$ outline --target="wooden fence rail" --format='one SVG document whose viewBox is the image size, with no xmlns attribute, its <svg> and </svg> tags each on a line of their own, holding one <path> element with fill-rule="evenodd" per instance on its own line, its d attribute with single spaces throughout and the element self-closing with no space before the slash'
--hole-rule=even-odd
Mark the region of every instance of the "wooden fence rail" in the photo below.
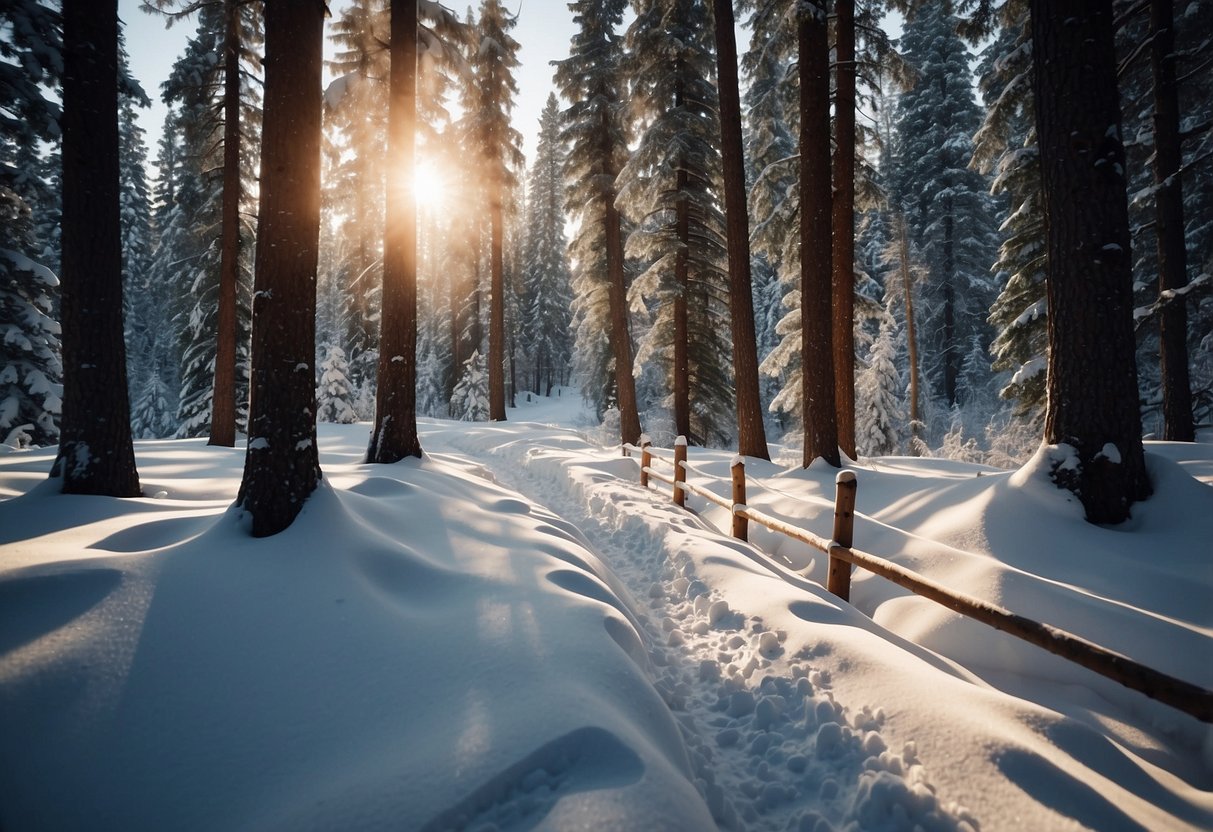
<svg viewBox="0 0 1213 832">
<path fill-rule="evenodd" d="M 641 436 L 641 447 L 624 446 L 641 453 L 640 483 L 647 488 L 651 478 L 670 485 L 673 502 L 684 507 L 686 493 L 692 493 L 728 510 L 732 517 L 732 533 L 735 538 L 747 541 L 749 521 L 804 543 L 828 555 L 827 590 L 844 600 L 850 600 L 851 565 L 863 568 L 943 606 L 1033 644 L 1208 723 L 1213 723 L 1213 692 L 1149 667 L 1067 631 L 1018 615 L 1002 607 L 949 588 L 889 560 L 853 547 L 854 512 L 858 482 L 853 471 L 843 470 L 837 475 L 833 535 L 829 540 L 747 506 L 744 461 L 739 455 L 731 463 L 732 502 L 701 486 L 685 481 L 688 468 L 686 438 L 676 439 L 673 460 L 654 454 L 647 437 Z M 671 467 L 670 477 L 653 469 L 654 461 Z"/>
</svg>

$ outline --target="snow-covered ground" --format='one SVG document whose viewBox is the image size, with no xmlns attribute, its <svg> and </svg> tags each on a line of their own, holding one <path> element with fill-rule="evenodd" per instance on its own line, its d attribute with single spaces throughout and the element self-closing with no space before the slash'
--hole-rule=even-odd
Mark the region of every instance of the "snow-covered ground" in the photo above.
<svg viewBox="0 0 1213 832">
<path fill-rule="evenodd" d="M 586 420 L 574 390 L 520 404 L 506 424 L 422 422 L 426 459 L 379 467 L 360 463 L 368 426 L 320 426 L 324 484 L 286 533 L 252 541 L 229 506 L 239 484 L 244 451 L 209 447 L 201 440 L 136 443 L 145 499 L 64 497 L 45 482 L 53 450 L 0 452 L 0 829 L 712 829 L 1205 829 L 1213 827 L 1213 734 L 1205 724 L 860 572 L 847 605 L 822 590 L 823 559 L 804 546 L 751 526 L 752 547 L 727 537 L 727 513 L 693 497 L 690 513 L 673 507 L 665 490 L 639 488 L 636 460 L 621 457 Z M 1196 445 L 1149 444 L 1156 495 L 1119 528 L 1092 528 L 1033 465 L 1014 473 L 943 460 L 861 459 L 855 543 L 954 587 L 1056 625 L 1207 688 L 1213 686 L 1213 438 Z M 748 460 L 749 505 L 828 535 L 835 472 Z M 694 468 L 726 479 L 732 453 L 690 449 Z"/>
</svg>

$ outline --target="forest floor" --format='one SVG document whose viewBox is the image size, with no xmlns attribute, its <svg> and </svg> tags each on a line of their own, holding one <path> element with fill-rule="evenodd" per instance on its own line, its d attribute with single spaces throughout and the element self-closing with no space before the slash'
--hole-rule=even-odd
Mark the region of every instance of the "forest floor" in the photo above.
<svg viewBox="0 0 1213 832">
<path fill-rule="evenodd" d="M 145 499 L 66 498 L 45 481 L 54 449 L 0 453 L 0 828 L 19 829 L 147 828 L 674 829 L 826 829 L 1213 828 L 1213 735 L 1206 724 L 858 572 L 848 605 L 823 590 L 824 559 L 806 546 L 754 528 L 750 545 L 728 537 L 728 512 L 694 498 L 686 512 L 637 482 L 637 463 L 606 444 L 572 389 L 524 402 L 501 424 L 422 420 L 426 460 L 379 467 L 361 464 L 367 425 L 320 426 L 323 485 L 288 532 L 260 542 L 247 538 L 234 499 L 244 454 L 191 440 L 136 443 Z M 1213 561 L 1213 441 L 1148 445 L 1156 495 L 1118 529 L 1091 528 L 1034 463 L 1012 472 L 938 459 L 860 459 L 856 543 L 956 588 L 1057 625 L 1205 687 L 1213 687 Z M 751 506 L 822 534 L 830 530 L 834 470 L 799 466 L 748 459 Z M 691 448 L 692 478 L 726 496 L 731 452 Z"/>
</svg>

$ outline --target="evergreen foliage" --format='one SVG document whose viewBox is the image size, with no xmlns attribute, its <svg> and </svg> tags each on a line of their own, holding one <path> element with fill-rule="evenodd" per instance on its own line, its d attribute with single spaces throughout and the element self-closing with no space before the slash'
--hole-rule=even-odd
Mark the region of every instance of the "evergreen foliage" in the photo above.
<svg viewBox="0 0 1213 832">
<path fill-rule="evenodd" d="M 560 136 L 561 130 L 560 114 L 555 94 L 550 94 L 540 120 L 540 131 L 535 161 L 529 177 L 526 231 L 522 271 L 523 291 L 522 304 L 523 312 L 522 329 L 524 344 L 533 368 L 533 390 L 545 395 L 568 374 L 566 370 L 572 352 L 570 311 L 572 299 L 570 284 L 571 278 L 567 257 L 568 245 L 564 230 L 565 218 L 563 202 L 565 155 Z"/>
<path fill-rule="evenodd" d="M 450 414 L 452 418 L 464 421 L 482 421 L 488 418 L 488 382 L 485 358 L 475 349 L 464 365 L 464 371 L 455 387 L 450 403 Z"/>
<path fill-rule="evenodd" d="M 905 211 L 911 237 L 922 254 L 930 276 L 924 288 L 920 332 L 925 374 L 936 379 L 936 394 L 948 409 L 959 400 L 960 373 L 965 351 L 975 333 L 988 342 L 985 320 L 996 290 L 990 274 L 998 244 L 987 180 L 969 167 L 973 152 L 972 138 L 981 123 L 981 112 L 973 97 L 968 51 L 957 33 L 958 21 L 945 4 L 928 3 L 917 7 L 907 22 L 901 44 L 905 59 L 917 69 L 917 82 L 899 98 L 889 181 L 897 204 Z"/>
<path fill-rule="evenodd" d="M 349 369 L 345 354 L 340 346 L 328 345 L 319 368 L 320 378 L 316 393 L 317 401 L 317 422 L 348 424 L 355 422 L 358 418 L 353 406 L 353 393 L 352 386 L 348 377 Z"/>
<path fill-rule="evenodd" d="M 175 298 L 189 298 L 192 304 L 177 311 L 175 319 L 180 345 L 180 391 L 177 416 L 179 437 L 203 436 L 209 432 L 214 381 L 220 258 L 219 232 L 223 190 L 223 62 L 217 59 L 222 53 L 225 28 L 224 3 L 212 2 L 187 6 L 183 12 L 170 12 L 170 22 L 196 10 L 198 22 L 194 33 L 163 87 L 163 99 L 175 112 L 172 130 L 180 135 L 173 207 L 169 208 L 152 268 L 154 279 L 171 281 Z M 253 212 L 250 203 L 258 160 L 259 120 L 257 81 L 259 62 L 255 49 L 261 40 L 261 5 L 249 3 L 239 5 L 239 37 L 241 45 L 241 160 L 242 218 L 240 224 L 237 291 L 237 427 L 242 430 L 247 418 L 248 384 L 248 354 L 251 319 L 252 254 L 255 234 L 249 218 Z M 158 7 L 171 8 L 173 0 L 167 0 Z"/>
<path fill-rule="evenodd" d="M 326 208 L 341 216 L 341 240 L 331 268 L 341 289 L 340 329 L 342 345 L 349 359 L 351 384 L 373 397 L 378 359 L 378 324 L 382 279 L 382 251 L 387 168 L 386 161 L 389 55 L 389 20 L 386 0 L 353 0 L 332 24 L 330 37 L 336 53 L 328 68 L 338 76 L 326 93 L 326 118 L 334 163 L 326 180 Z"/>
<path fill-rule="evenodd" d="M 62 371 L 58 323 L 56 319 L 58 226 L 57 152 L 39 155 L 38 147 L 58 140 L 61 109 L 54 91 L 62 73 L 62 42 L 60 14 L 51 5 L 33 0 L 15 0 L 0 7 L 0 443 L 23 446 L 53 444 L 58 440 L 62 390 Z"/>
<path fill-rule="evenodd" d="M 870 456 L 889 455 L 897 452 L 901 442 L 901 428 L 907 421 L 899 400 L 899 392 L 903 386 L 896 367 L 895 320 L 889 310 L 881 321 L 879 332 L 868 353 L 866 364 L 856 378 L 856 439 L 858 453 Z"/>
<path fill-rule="evenodd" d="M 119 135 L 119 185 L 124 327 L 127 362 L 127 379 L 132 407 L 132 433 L 136 437 L 171 435 L 172 428 L 160 433 L 169 421 L 156 408 L 168 406 L 168 390 L 160 374 L 153 348 L 162 326 L 162 308 L 151 303 L 152 294 L 147 291 L 154 244 L 151 194 L 147 173 L 147 151 L 143 131 L 138 122 L 138 108 L 149 107 L 150 101 L 140 88 L 129 91 L 120 90 L 118 115 Z M 124 71 L 127 63 L 125 46 L 120 45 L 119 56 Z"/>
<path fill-rule="evenodd" d="M 650 310 L 654 321 L 640 339 L 635 361 L 639 367 L 654 361 L 661 367 L 669 395 L 662 404 L 673 409 L 680 431 L 689 428 L 688 439 L 699 444 L 727 441 L 732 431 L 733 399 L 727 274 L 725 270 L 724 219 L 720 209 L 720 133 L 716 118 L 716 91 L 712 81 L 714 64 L 709 30 L 698 24 L 708 12 L 701 0 L 677 0 L 673 3 L 647 2 L 628 31 L 632 118 L 642 130 L 636 150 L 619 175 L 619 205 L 636 225 L 627 242 L 628 254 L 646 265 L 629 290 L 632 307 Z M 679 402 L 679 384 L 688 385 L 689 402 Z M 685 342 L 686 367 L 678 367 L 682 338 Z M 678 302 L 685 304 L 685 332 L 678 317 Z M 688 406 L 688 423 L 680 423 L 680 409 Z"/>
<path fill-rule="evenodd" d="M 563 113 L 562 143 L 567 147 L 565 207 L 576 228 L 567 253 L 572 269 L 574 348 L 574 368 L 583 396 L 599 417 L 617 403 L 610 296 L 610 283 L 606 223 L 605 218 L 613 208 L 614 178 L 626 160 L 628 143 L 623 121 L 623 38 L 618 32 L 627 0 L 576 0 L 570 4 L 578 28 L 573 37 L 569 57 L 557 64 L 555 80 L 569 106 Z"/>
</svg>

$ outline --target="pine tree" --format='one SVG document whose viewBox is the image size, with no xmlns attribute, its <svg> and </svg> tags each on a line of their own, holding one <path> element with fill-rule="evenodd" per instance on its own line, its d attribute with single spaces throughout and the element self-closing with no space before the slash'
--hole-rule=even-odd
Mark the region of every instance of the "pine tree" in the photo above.
<svg viewBox="0 0 1213 832">
<path fill-rule="evenodd" d="M 806 468 L 818 457 L 834 467 L 840 467 L 833 367 L 831 299 L 832 239 L 832 189 L 830 165 L 829 61 L 826 6 L 823 1 L 802 3 L 797 9 L 797 44 L 799 60 L 799 175 L 801 198 L 799 221 L 801 260 L 800 290 L 802 378 L 802 409 L 804 428 L 803 464 Z"/>
<path fill-rule="evenodd" d="M 384 236 L 383 303 L 375 419 L 366 461 L 391 464 L 407 456 L 422 456 L 416 425 L 417 311 L 416 307 L 417 255 L 416 194 L 408 182 L 414 177 L 417 73 L 417 5 L 415 0 L 393 0 L 391 7 L 391 54 L 388 126 L 388 149 L 395 167 L 389 170 Z"/>
<path fill-rule="evenodd" d="M 1034 59 L 1056 71 L 1034 73 L 1033 85 L 1035 117 L 1040 149 L 1048 259 L 1049 337 L 1048 403 L 1044 437 L 1049 444 L 1069 446 L 1073 457 L 1057 461 L 1050 474 L 1058 485 L 1076 493 L 1092 523 L 1116 523 L 1128 518 L 1131 503 L 1148 497 L 1151 490 L 1144 459 L 1134 357 L 1129 234 L 1113 35 L 1111 0 L 1085 0 L 1062 7 L 1039 0 L 1031 0 L 1032 40 Z"/>
<path fill-rule="evenodd" d="M 62 372 L 58 323 L 54 318 L 53 302 L 59 282 L 53 270 L 58 268 L 45 217 L 56 200 L 48 162 L 41 159 L 36 148 L 56 138 L 61 111 L 50 90 L 58 84 L 62 52 L 59 14 L 47 4 L 22 0 L 0 6 L 0 322 L 4 333 L 0 340 L 0 443 L 50 445 L 58 441 Z"/>
<path fill-rule="evenodd" d="M 196 338 L 206 333 L 213 337 L 213 345 L 194 344 L 194 373 L 185 376 L 194 387 L 194 396 L 182 399 L 201 406 L 193 413 L 193 422 L 206 421 L 210 444 L 233 447 L 236 430 L 245 418 L 247 383 L 249 251 L 251 232 L 239 216 L 252 194 L 250 157 L 256 138 L 255 94 L 250 73 L 256 70 L 256 58 L 250 49 L 261 41 L 261 4 L 238 0 L 152 0 L 152 7 L 169 16 L 169 22 L 198 12 L 200 28 L 191 46 L 210 51 L 189 51 L 165 85 L 166 100 L 175 95 L 182 101 L 182 117 L 191 123 L 186 129 L 187 144 L 192 131 L 206 143 L 192 146 L 188 152 L 206 165 L 197 171 L 210 179 L 204 210 L 214 222 L 218 233 L 217 262 L 198 303 L 214 305 L 196 307 L 191 316 L 191 329 Z M 208 381 L 203 367 L 208 365 L 211 377 Z M 207 245 L 213 257 L 215 246 Z"/>
<path fill-rule="evenodd" d="M 632 346 L 627 305 L 622 220 L 616 206 L 615 180 L 626 159 L 628 143 L 623 124 L 622 40 L 617 32 L 626 4 L 624 0 L 575 0 L 570 5 L 578 27 L 571 44 L 569 58 L 557 63 L 556 81 L 570 106 L 564 113 L 565 124 L 564 141 L 568 147 L 566 208 L 576 222 L 577 232 L 570 244 L 569 259 L 574 264 L 575 366 L 582 383 L 582 391 L 600 416 L 614 403 L 620 413 L 621 441 L 631 443 L 639 442 L 640 426 L 633 374 Z"/>
<path fill-rule="evenodd" d="M 707 35 L 697 23 L 708 12 L 700 0 L 678 0 L 672 3 L 646 3 L 628 31 L 633 117 L 643 128 L 635 152 L 618 176 L 619 204 L 636 226 L 628 240 L 628 253 L 648 266 L 631 287 L 632 306 L 651 303 L 655 317 L 637 350 L 636 366 L 657 362 L 664 374 L 677 433 L 698 444 L 725 441 L 731 432 L 733 402 L 728 319 L 728 287 L 724 219 L 720 210 L 720 133 L 717 121 L 716 91 L 711 80 L 715 61 Z"/>
<path fill-rule="evenodd" d="M 337 159 L 331 176 L 325 179 L 330 208 L 342 215 L 342 245 L 334 268 L 342 284 L 342 344 L 349 359 L 351 383 L 358 389 L 373 393 L 378 360 L 378 324 L 382 278 L 382 233 L 386 182 L 388 91 L 390 26 L 386 0 L 353 0 L 331 25 L 335 56 L 328 66 L 339 77 L 326 92 L 326 116 Z"/>
<path fill-rule="evenodd" d="M 857 407 L 856 441 L 859 452 L 869 456 L 889 455 L 897 452 L 901 440 L 900 426 L 905 424 L 906 418 L 899 402 L 900 378 L 896 368 L 896 347 L 894 337 L 895 320 L 891 309 L 887 309 L 877 337 L 872 343 L 865 366 L 856 379 Z"/>
<path fill-rule="evenodd" d="M 568 243 L 564 232 L 565 216 L 563 208 L 565 153 L 560 139 L 561 125 L 559 108 L 554 94 L 550 94 L 540 119 L 540 130 L 535 162 L 531 170 L 528 189 L 527 232 L 523 265 L 524 311 L 523 329 L 526 349 L 533 362 L 533 390 L 547 394 L 564 374 L 563 369 L 571 359 L 571 277 L 567 259 Z"/>
<path fill-rule="evenodd" d="M 256 291 L 254 309 L 252 403 L 244 473 L 236 503 L 251 517 L 251 533 L 258 538 L 275 534 L 290 526 L 321 478 L 316 440 L 315 349 L 315 316 L 320 204 L 321 83 L 324 3 L 268 3 L 265 21 L 265 118 L 261 152 L 261 208 L 257 230 Z"/>
<path fill-rule="evenodd" d="M 150 191 L 147 176 L 147 154 L 143 130 L 138 123 L 137 108 L 150 106 L 150 101 L 140 88 L 129 93 L 119 92 L 119 186 L 125 342 L 127 355 L 127 373 L 131 402 L 144 398 L 139 395 L 149 382 L 152 361 L 149 346 L 162 324 L 162 309 L 150 304 L 144 290 L 150 270 L 154 243 Z M 133 406 L 132 411 L 132 430 L 140 439 L 145 433 Z M 119 64 L 125 68 L 127 57 L 125 47 L 120 39 Z M 161 388 L 158 400 L 164 400 L 163 380 L 157 380 Z"/>
<path fill-rule="evenodd" d="M 1035 139 L 1031 93 L 1033 66 L 1026 3 L 1006 3 L 1000 15 L 998 35 L 985 51 L 979 71 L 983 96 L 987 105 L 986 116 L 974 140 L 973 166 L 984 173 L 996 170 L 992 191 L 1007 197 L 1001 229 L 1003 237 L 994 269 L 1002 288 L 991 307 L 988 320 L 996 332 L 992 343 L 993 369 L 1012 374 L 999 395 L 1015 401 L 1016 416 L 1031 421 L 1041 418 L 1044 410 L 1047 327 L 1044 227 L 1038 152 Z"/>
<path fill-rule="evenodd" d="M 504 375 L 505 347 L 504 317 L 505 313 L 504 244 L 507 194 L 516 184 L 515 169 L 522 165 L 521 136 L 510 124 L 510 114 L 518 89 L 512 73 L 518 65 L 517 52 L 520 44 L 508 33 L 516 23 L 498 0 L 482 0 L 478 25 L 480 46 L 473 59 L 478 91 L 474 121 L 481 159 L 490 228 L 490 299 L 488 363 L 490 412 L 489 419 L 502 422 L 506 419 Z"/>
<path fill-rule="evenodd" d="M 973 96 L 968 51 L 957 33 L 958 20 L 943 3 L 922 4 L 908 20 L 901 43 L 905 57 L 918 70 L 918 81 L 898 101 L 892 184 L 897 202 L 905 211 L 911 238 L 923 255 L 930 274 L 920 336 L 930 362 L 925 370 L 941 379 L 938 394 L 949 408 L 959 401 L 959 377 L 965 349 L 973 332 L 984 332 L 984 321 L 995 291 L 989 272 L 998 245 L 986 180 L 969 166 L 973 137 L 982 120 Z"/>
<path fill-rule="evenodd" d="M 835 404 L 837 412 L 838 444 L 844 453 L 853 458 L 856 450 L 854 305 L 855 299 L 855 264 L 856 88 L 857 84 L 855 0 L 834 0 L 835 34 L 835 95 L 832 224 L 832 310 L 833 368 L 835 380 Z"/>
<path fill-rule="evenodd" d="M 179 400 L 182 392 L 182 348 L 187 342 L 184 331 L 193 299 L 189 294 L 194 278 L 194 267 L 199 259 L 199 240 L 191 221 L 199 199 L 198 183 L 184 157 L 182 130 L 177 112 L 170 110 L 165 119 L 157 156 L 158 177 L 154 189 L 152 220 L 156 233 L 156 241 L 146 274 L 133 299 L 136 308 L 149 310 L 138 314 L 160 324 L 145 328 L 145 357 L 141 362 L 147 371 L 155 367 L 157 377 L 164 387 L 164 399 L 172 409 L 168 417 L 142 421 L 147 410 L 133 409 L 133 432 L 139 437 L 178 435 Z M 137 401 L 148 395 L 154 401 L 161 401 L 154 391 L 132 390 L 132 400 Z M 169 434 L 161 433 L 152 424 L 173 426 Z M 152 376 L 144 375 L 141 382 L 146 386 Z"/>
<path fill-rule="evenodd" d="M 122 321 L 122 290 L 119 198 L 118 81 L 119 73 L 117 0 L 69 0 L 64 5 L 63 146 L 62 292 L 64 403 L 59 450 L 50 476 L 61 479 L 64 493 L 133 497 L 141 495 L 131 436 Z"/>
<path fill-rule="evenodd" d="M 737 56 L 732 0 L 713 0 L 712 6 L 717 65 L 723 185 L 726 223 L 729 287 L 730 317 L 739 455 L 769 459 L 761 404 L 755 329 L 745 174 L 739 93 Z"/>
<path fill-rule="evenodd" d="M 58 322 L 50 316 L 53 310 L 51 296 L 60 283 L 52 272 L 21 253 L 21 249 L 28 247 L 32 238 L 28 208 L 10 189 L 0 184 L 0 319 L 3 323 L 4 336 L 0 340 L 0 443 L 16 446 L 56 444 L 59 434 L 59 416 L 61 411 L 62 379 Z"/>
<path fill-rule="evenodd" d="M 352 404 L 352 389 L 348 376 L 348 366 L 344 352 L 339 346 L 327 345 L 324 351 L 325 356 L 320 366 L 320 381 L 316 392 L 317 402 L 317 422 L 349 424 L 358 420 Z"/>
<path fill-rule="evenodd" d="M 485 359 L 475 349 L 464 365 L 464 371 L 455 387 L 450 403 L 450 411 L 452 418 L 464 421 L 482 421 L 488 419 L 488 386 Z"/>
<path fill-rule="evenodd" d="M 1153 161 L 1159 297 L 1165 302 L 1159 316 L 1160 378 L 1163 418 L 1162 439 L 1194 442 L 1188 347 L 1188 316 L 1186 298 L 1166 303 L 1168 295 L 1184 291 L 1188 284 L 1184 220 L 1183 173 L 1178 84 L 1176 79 L 1175 24 L 1172 0 L 1150 0 L 1150 42 L 1153 100 Z"/>
<path fill-rule="evenodd" d="M 384 220 L 382 309 L 374 423 L 366 461 L 391 464 L 407 456 L 422 455 L 416 427 L 417 351 L 417 282 L 418 258 L 415 177 L 419 37 L 430 30 L 419 27 L 416 0 L 393 0 L 391 7 L 391 33 L 388 132 L 388 152 L 392 162 L 388 170 L 388 184 Z M 439 6 L 439 17 L 455 23 Z"/>
<path fill-rule="evenodd" d="M 246 65 L 240 69 L 241 116 L 239 134 L 240 183 L 238 195 L 228 184 L 227 150 L 226 61 L 217 61 L 216 55 L 223 55 L 229 33 L 229 7 L 218 0 L 167 12 L 171 23 L 198 11 L 198 26 L 163 87 L 165 103 L 176 110 L 175 132 L 181 132 L 181 182 L 155 258 L 154 271 L 176 282 L 176 296 L 192 298 L 192 306 L 179 310 L 177 323 L 181 338 L 181 382 L 177 435 L 188 437 L 207 434 L 219 444 L 228 444 L 227 400 L 235 404 L 235 428 L 243 427 L 247 409 L 247 380 L 254 231 L 248 222 L 240 222 L 235 287 L 235 320 L 228 318 L 230 281 L 225 279 L 223 227 L 230 227 L 230 200 L 239 195 L 243 210 L 254 180 L 257 155 L 256 65 L 249 47 L 260 41 L 260 5 L 240 4 L 233 9 L 240 17 L 238 30 Z M 229 400 L 228 371 L 215 365 L 222 341 L 224 366 L 233 343 L 235 351 L 235 388 Z M 216 382 L 222 386 L 223 421 L 214 425 Z M 224 312 L 223 330 L 220 324 L 221 299 Z M 160 7 L 171 9 L 172 0 L 166 0 Z"/>
<path fill-rule="evenodd" d="M 796 71 L 796 33 L 794 15 L 786 15 L 786 3 L 775 0 L 756 4 L 748 23 L 752 31 L 750 46 L 741 63 L 748 83 L 745 98 L 748 131 L 745 150 L 754 170 L 749 201 L 754 255 L 766 261 L 775 279 L 767 284 L 763 303 L 758 304 L 758 313 L 766 319 L 766 326 L 758 328 L 768 342 L 759 371 L 771 381 L 775 393 L 769 406 L 770 411 L 791 415 L 799 422 L 801 409 L 800 341 L 800 242 L 798 229 L 799 191 L 796 130 L 799 123 Z"/>
</svg>

